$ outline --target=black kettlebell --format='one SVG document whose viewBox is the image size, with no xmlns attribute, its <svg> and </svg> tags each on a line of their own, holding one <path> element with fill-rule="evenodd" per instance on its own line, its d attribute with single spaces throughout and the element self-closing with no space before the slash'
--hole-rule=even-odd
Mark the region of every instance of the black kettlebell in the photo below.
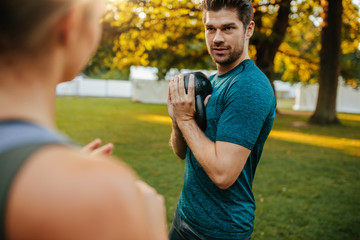
<svg viewBox="0 0 360 240">
<path fill-rule="evenodd" d="M 188 88 L 190 76 L 192 74 L 194 75 L 195 101 L 196 113 L 195 117 L 195 121 L 202 131 L 205 131 L 206 127 L 206 113 L 204 103 L 205 98 L 212 93 L 212 87 L 210 82 L 207 76 L 201 72 L 192 72 L 184 74 L 184 85 L 186 93 L 188 92 Z"/>
</svg>

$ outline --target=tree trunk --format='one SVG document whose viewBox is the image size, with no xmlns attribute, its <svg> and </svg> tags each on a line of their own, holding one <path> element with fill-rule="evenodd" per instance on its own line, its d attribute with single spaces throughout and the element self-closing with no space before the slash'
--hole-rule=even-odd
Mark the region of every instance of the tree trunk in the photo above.
<svg viewBox="0 0 360 240">
<path fill-rule="evenodd" d="M 283 0 L 278 4 L 280 5 L 276 19 L 274 24 L 272 28 L 272 32 L 270 36 L 266 36 L 265 34 L 261 34 L 259 30 L 262 26 L 262 11 L 256 11 L 254 15 L 255 26 L 257 27 L 254 35 L 253 42 L 255 44 L 257 52 L 256 57 L 256 64 L 265 74 L 269 79 L 274 90 L 275 95 L 276 97 L 276 90 L 273 83 L 274 59 L 279 47 L 284 40 L 287 28 L 289 26 L 289 22 L 290 6 L 291 0 Z"/>
<path fill-rule="evenodd" d="M 310 117 L 309 121 L 314 124 L 324 125 L 333 124 L 338 124 L 339 122 L 336 113 L 336 102 L 338 82 L 340 71 L 341 38 L 342 8 L 342 0 L 321 0 L 321 3 L 324 10 L 323 15 L 323 19 L 321 35 L 321 41 L 320 62 L 319 83 L 319 87 L 317 105 L 314 114 Z"/>
</svg>

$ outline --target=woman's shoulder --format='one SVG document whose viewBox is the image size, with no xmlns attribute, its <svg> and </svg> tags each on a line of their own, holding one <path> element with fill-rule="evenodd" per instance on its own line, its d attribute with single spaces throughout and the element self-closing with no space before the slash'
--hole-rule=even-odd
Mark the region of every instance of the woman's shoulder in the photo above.
<svg viewBox="0 0 360 240">
<path fill-rule="evenodd" d="M 92 156 L 78 152 L 68 147 L 55 145 L 45 147 L 33 154 L 18 176 L 9 197 L 9 205 L 7 221 L 9 235 L 21 238 L 18 234 L 25 234 L 25 236 L 34 236 L 34 240 L 43 238 L 56 239 L 52 234 L 57 233 L 60 239 L 102 239 L 101 235 L 113 234 L 125 234 L 129 232 L 136 235 L 129 224 L 140 222 L 141 215 L 141 206 L 136 185 L 136 176 L 126 165 L 115 159 L 104 156 Z"/>
</svg>

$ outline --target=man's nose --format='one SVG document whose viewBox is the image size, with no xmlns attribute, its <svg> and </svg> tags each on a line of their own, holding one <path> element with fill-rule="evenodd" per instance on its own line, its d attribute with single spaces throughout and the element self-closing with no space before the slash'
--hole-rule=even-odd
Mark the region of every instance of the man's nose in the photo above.
<svg viewBox="0 0 360 240">
<path fill-rule="evenodd" d="M 224 42 L 224 39 L 222 31 L 220 29 L 216 30 L 216 31 L 213 41 L 215 43 L 219 43 Z"/>
</svg>

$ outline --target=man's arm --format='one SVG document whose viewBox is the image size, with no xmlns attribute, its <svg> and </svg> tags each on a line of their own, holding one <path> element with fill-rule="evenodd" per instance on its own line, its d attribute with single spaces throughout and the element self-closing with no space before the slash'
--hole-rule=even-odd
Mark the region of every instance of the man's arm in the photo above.
<svg viewBox="0 0 360 240">
<path fill-rule="evenodd" d="M 240 174 L 250 153 L 250 150 L 240 145 L 227 142 L 219 141 L 213 142 L 205 136 L 194 120 L 188 121 L 179 121 L 179 128 L 180 128 L 194 155 L 209 177 L 220 189 L 226 189 L 234 183 Z"/>
<path fill-rule="evenodd" d="M 168 101 L 167 99 L 168 111 L 170 118 L 171 116 L 172 122 L 172 130 L 170 138 L 170 144 L 175 154 L 182 159 L 185 159 L 186 155 L 187 144 L 176 122 L 173 111 L 173 107 L 171 102 L 170 85 L 169 83 Z"/>
<path fill-rule="evenodd" d="M 205 135 L 197 125 L 194 119 L 195 110 L 194 103 L 194 76 L 190 77 L 189 88 L 188 94 L 185 93 L 184 86 L 183 76 L 177 76 L 170 84 L 170 89 L 171 101 L 173 108 L 174 117 L 179 128 L 186 142 L 192 151 L 197 160 L 210 178 L 219 188 L 224 189 L 228 188 L 236 181 L 242 170 L 251 151 L 243 146 L 227 142 L 219 141 L 213 142 L 205 136 Z"/>
<path fill-rule="evenodd" d="M 185 159 L 186 155 L 187 144 L 178 126 L 177 126 L 176 122 L 173 122 L 171 135 L 170 140 L 170 144 L 175 154 L 182 159 Z"/>
</svg>

